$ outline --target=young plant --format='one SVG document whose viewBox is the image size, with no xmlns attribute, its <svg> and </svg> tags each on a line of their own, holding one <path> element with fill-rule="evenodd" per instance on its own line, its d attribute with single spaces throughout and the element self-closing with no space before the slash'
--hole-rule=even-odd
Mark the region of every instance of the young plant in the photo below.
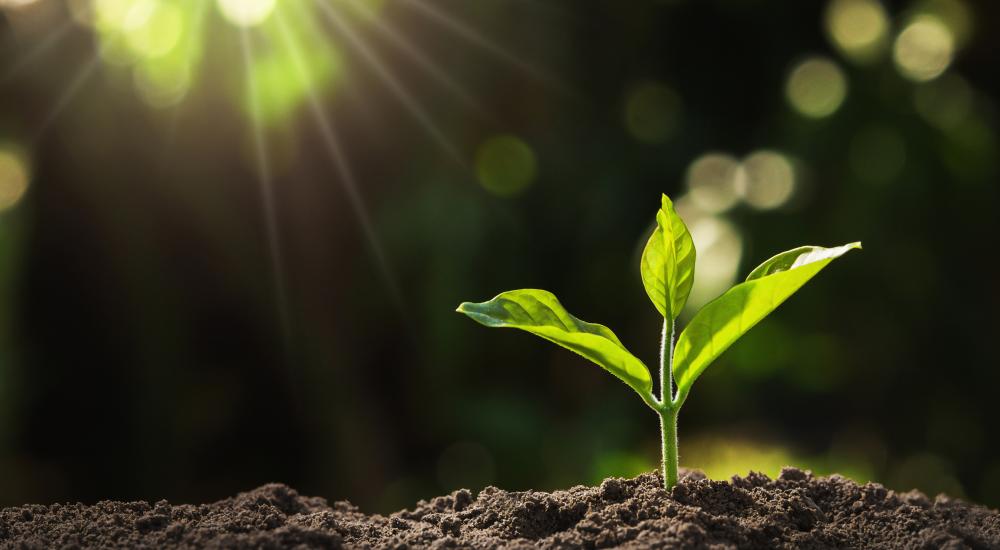
<svg viewBox="0 0 1000 550">
<path fill-rule="evenodd" d="M 703 307 L 690 321 L 675 342 L 676 319 L 685 305 L 694 279 L 696 249 L 687 228 L 675 211 L 672 202 L 664 195 L 656 218 L 657 226 L 645 246 L 640 267 L 642 280 L 648 296 L 664 319 L 660 353 L 660 395 L 654 395 L 652 377 L 646 365 L 627 350 L 611 330 L 602 325 L 585 322 L 568 313 L 553 294 L 544 290 L 524 289 L 505 292 L 484 303 L 462 303 L 457 310 L 485 326 L 515 328 L 527 331 L 568 349 L 594 362 L 630 386 L 660 418 L 662 438 L 662 462 L 664 485 L 668 490 L 676 484 L 678 477 L 677 417 L 694 382 L 708 366 L 739 338 L 770 313 L 833 260 L 862 245 L 858 242 L 832 248 L 804 246 L 778 254 L 755 268 L 746 279 Z"/>
</svg>

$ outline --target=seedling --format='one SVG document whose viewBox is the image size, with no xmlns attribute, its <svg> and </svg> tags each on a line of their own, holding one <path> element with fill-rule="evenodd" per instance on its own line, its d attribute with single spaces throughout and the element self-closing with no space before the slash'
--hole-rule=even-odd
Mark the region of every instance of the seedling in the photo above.
<svg viewBox="0 0 1000 550">
<path fill-rule="evenodd" d="M 675 341 L 676 320 L 686 302 L 693 283 L 696 251 L 687 227 L 675 211 L 672 202 L 664 194 L 656 219 L 657 224 L 643 251 L 640 268 L 642 281 L 648 296 L 664 319 L 660 353 L 660 396 L 654 395 L 651 373 L 642 361 L 629 352 L 611 330 L 602 325 L 585 322 L 568 313 L 553 294 L 544 290 L 524 289 L 505 292 L 484 303 L 462 303 L 457 310 L 485 326 L 515 328 L 529 332 L 562 346 L 594 362 L 631 387 L 660 418 L 662 438 L 662 467 L 665 488 L 669 489 L 676 484 L 678 477 L 677 417 L 694 382 L 709 365 L 739 338 L 775 309 L 832 261 L 862 244 L 856 242 L 833 248 L 805 246 L 783 252 L 767 260 L 752 271 L 745 281 L 736 285 L 698 311 Z"/>
</svg>

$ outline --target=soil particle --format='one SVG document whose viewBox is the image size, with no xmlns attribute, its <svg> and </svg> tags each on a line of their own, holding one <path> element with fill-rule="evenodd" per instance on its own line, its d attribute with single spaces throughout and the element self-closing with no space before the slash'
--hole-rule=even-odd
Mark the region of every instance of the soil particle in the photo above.
<svg viewBox="0 0 1000 550">
<path fill-rule="evenodd" d="M 821 478 L 790 467 L 773 480 L 757 472 L 725 482 L 708 480 L 698 472 L 686 472 L 679 484 L 669 492 L 662 489 L 660 476 L 650 473 L 631 479 L 607 479 L 597 487 L 578 487 L 556 492 L 508 492 L 489 486 L 477 494 L 465 489 L 419 503 L 413 508 L 385 516 L 364 514 L 348 502 L 328 503 L 321 498 L 303 497 L 284 485 L 269 485 L 208 505 L 105 501 L 94 505 L 28 505 L 0 510 L 0 548 L 360 548 L 654 548 L 895 548 L 1000 549 L 1000 513 L 943 496 L 932 499 L 918 492 L 896 493 L 876 484 L 861 485 L 840 476 Z"/>
</svg>

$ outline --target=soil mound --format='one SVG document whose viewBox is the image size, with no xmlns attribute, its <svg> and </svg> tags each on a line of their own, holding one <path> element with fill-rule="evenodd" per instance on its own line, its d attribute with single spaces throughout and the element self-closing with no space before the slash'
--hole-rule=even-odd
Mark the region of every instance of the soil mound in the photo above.
<svg viewBox="0 0 1000 550">
<path fill-rule="evenodd" d="M 268 485 L 213 504 L 199 505 L 107 501 L 92 505 L 27 505 L 0 510 L 0 548 L 153 548 L 176 547 L 219 548 L 605 548 L 609 547 L 650 548 L 985 548 L 1000 549 L 1000 512 L 942 496 L 931 499 L 918 492 L 896 493 L 876 484 L 861 485 L 837 475 L 822 479 L 789 467 L 775 481 L 761 474 L 733 478 L 732 483 L 707 480 L 699 473 L 690 471 L 670 493 L 663 489 L 658 474 L 647 474 L 631 479 L 608 478 L 598 487 L 576 487 L 558 492 L 508 492 L 490 486 L 476 494 L 464 489 L 417 504 L 415 508 L 384 516 L 363 514 L 347 501 L 328 504 L 322 498 L 304 497 L 284 485 Z"/>
</svg>

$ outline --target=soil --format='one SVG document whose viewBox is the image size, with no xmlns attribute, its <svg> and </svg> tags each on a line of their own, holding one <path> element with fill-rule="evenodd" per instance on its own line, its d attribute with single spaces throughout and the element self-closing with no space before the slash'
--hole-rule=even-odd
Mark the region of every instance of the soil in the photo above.
<svg viewBox="0 0 1000 550">
<path fill-rule="evenodd" d="M 329 504 L 322 498 L 301 496 L 288 487 L 274 483 L 209 505 L 103 501 L 94 505 L 27 505 L 0 510 L 0 548 L 162 548 L 166 547 L 231 548 L 465 548 L 605 548 L 609 547 L 652 548 L 1000 548 L 1000 512 L 940 495 L 932 499 L 918 492 L 897 493 L 876 484 L 861 485 L 840 476 L 820 477 L 787 467 L 776 480 L 754 473 L 725 482 L 707 480 L 699 472 L 687 472 L 672 492 L 663 490 L 659 475 L 647 474 L 631 479 L 608 478 L 599 487 L 578 487 L 556 492 L 508 492 L 490 486 L 475 494 L 465 488 L 386 516 L 365 514 L 346 501 Z"/>
</svg>

